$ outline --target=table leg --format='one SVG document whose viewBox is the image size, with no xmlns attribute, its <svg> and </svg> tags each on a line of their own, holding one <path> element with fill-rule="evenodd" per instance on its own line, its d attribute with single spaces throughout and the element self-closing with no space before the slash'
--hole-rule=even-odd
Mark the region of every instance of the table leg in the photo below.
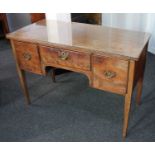
<svg viewBox="0 0 155 155">
<path fill-rule="evenodd" d="M 53 82 L 56 82 L 55 77 L 55 68 L 53 68 L 51 74 Z"/>
<path fill-rule="evenodd" d="M 25 71 L 16 69 L 18 70 L 19 79 L 20 79 L 21 86 L 23 90 L 23 92 L 25 96 L 27 103 L 28 104 L 32 103 L 30 101 L 30 97 L 28 91 L 26 80 L 25 75 Z"/>
<path fill-rule="evenodd" d="M 140 63 L 140 69 L 139 67 L 140 72 L 140 76 L 137 83 L 137 92 L 136 99 L 136 103 L 139 105 L 141 101 L 142 89 L 143 85 L 144 73 L 145 67 L 146 59 L 147 45 L 145 49 L 144 49 Z"/>
<path fill-rule="evenodd" d="M 19 65 L 18 62 L 15 49 L 13 41 L 11 39 L 11 44 L 13 51 L 14 56 L 16 64 L 16 66 L 17 70 L 21 85 L 22 88 L 27 102 L 27 104 L 30 104 L 30 99 L 28 91 L 27 86 L 25 75 L 25 71 L 21 70 Z"/>
<path fill-rule="evenodd" d="M 124 117 L 123 130 L 123 139 L 125 139 L 127 132 L 129 117 L 129 115 L 131 103 L 131 95 L 129 94 L 128 93 L 125 97 L 124 113 Z"/>
<path fill-rule="evenodd" d="M 129 66 L 129 72 L 128 81 L 127 94 L 125 96 L 125 100 L 124 111 L 124 115 L 123 130 L 123 134 L 122 132 L 123 139 L 125 139 L 127 132 L 129 118 L 129 114 L 131 105 L 132 92 L 133 90 L 134 78 L 135 62 L 131 60 Z"/>
<path fill-rule="evenodd" d="M 142 91 L 143 77 L 141 77 L 138 81 L 137 85 L 137 89 L 136 102 L 139 106 L 140 105 L 142 92 Z"/>
</svg>

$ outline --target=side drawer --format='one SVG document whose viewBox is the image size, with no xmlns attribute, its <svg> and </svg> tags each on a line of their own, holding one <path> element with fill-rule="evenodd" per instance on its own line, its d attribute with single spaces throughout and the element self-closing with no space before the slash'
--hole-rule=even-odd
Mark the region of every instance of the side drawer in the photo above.
<svg viewBox="0 0 155 155">
<path fill-rule="evenodd" d="M 38 52 L 37 45 L 30 43 L 15 41 L 14 40 L 14 44 L 17 56 L 18 61 L 21 69 L 35 73 L 40 74 L 42 74 L 41 65 L 41 64 Z"/>
<path fill-rule="evenodd" d="M 85 70 L 90 70 L 90 54 L 88 53 L 79 52 L 67 50 L 57 48 L 53 47 L 50 47 L 40 46 L 40 53 L 42 62 L 47 65 L 54 65 L 52 66 L 60 65 L 66 67 L 75 68 Z"/>
<path fill-rule="evenodd" d="M 103 90 L 104 90 L 120 94 L 125 94 L 127 89 L 128 70 L 128 61 L 119 59 L 118 58 L 99 56 L 93 56 L 92 60 L 93 64 L 92 66 L 93 68 L 93 87 Z"/>
</svg>

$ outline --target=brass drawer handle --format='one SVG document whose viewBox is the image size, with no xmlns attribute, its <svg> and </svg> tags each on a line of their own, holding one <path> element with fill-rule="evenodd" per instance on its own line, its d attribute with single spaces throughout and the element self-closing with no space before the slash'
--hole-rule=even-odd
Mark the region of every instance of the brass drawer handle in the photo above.
<svg viewBox="0 0 155 155">
<path fill-rule="evenodd" d="M 59 54 L 59 58 L 62 60 L 67 60 L 69 55 L 69 53 L 67 52 L 60 52 Z"/>
<path fill-rule="evenodd" d="M 24 59 L 28 61 L 31 60 L 31 54 L 27 52 L 23 53 L 23 55 Z"/>
<path fill-rule="evenodd" d="M 112 78 L 116 77 L 116 73 L 112 71 L 104 71 L 104 76 L 109 79 Z"/>
</svg>

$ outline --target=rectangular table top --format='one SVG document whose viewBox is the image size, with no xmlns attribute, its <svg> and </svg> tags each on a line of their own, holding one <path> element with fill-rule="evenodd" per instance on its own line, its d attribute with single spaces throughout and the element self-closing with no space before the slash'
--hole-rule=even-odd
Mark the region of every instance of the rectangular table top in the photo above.
<svg viewBox="0 0 155 155">
<path fill-rule="evenodd" d="M 128 59 L 138 60 L 143 49 L 147 43 L 150 37 L 149 33 L 134 31 L 132 31 L 121 29 L 116 28 L 108 27 L 101 25 L 95 25 L 87 24 L 72 22 L 67 22 L 48 20 L 42 20 L 36 23 L 32 24 L 31 24 L 16 31 L 11 33 L 7 34 L 7 38 L 12 39 L 23 41 L 52 45 L 55 45 L 71 49 L 79 50 L 78 49 L 98 54 L 119 56 L 120 57 Z"/>
</svg>

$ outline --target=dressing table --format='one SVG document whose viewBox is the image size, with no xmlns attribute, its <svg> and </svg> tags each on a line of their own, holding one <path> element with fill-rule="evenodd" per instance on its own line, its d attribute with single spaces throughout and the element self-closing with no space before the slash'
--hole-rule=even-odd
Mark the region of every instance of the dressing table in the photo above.
<svg viewBox="0 0 155 155">
<path fill-rule="evenodd" d="M 18 73 L 22 88 L 28 104 L 30 104 L 30 99 L 26 83 L 25 74 L 26 71 L 41 75 L 46 75 L 46 67 L 60 68 L 85 74 L 88 78 L 90 87 L 122 95 L 125 97 L 123 130 L 122 134 L 124 139 L 126 137 L 130 110 L 132 93 L 135 86 L 137 85 L 137 92 L 136 101 L 139 105 L 142 92 L 142 87 L 146 56 L 147 48 L 150 35 L 148 33 L 132 31 L 96 25 L 84 24 L 80 23 L 55 21 L 42 20 L 32 24 L 18 30 L 7 35 L 7 38 L 11 40 L 11 43 Z"/>
</svg>

